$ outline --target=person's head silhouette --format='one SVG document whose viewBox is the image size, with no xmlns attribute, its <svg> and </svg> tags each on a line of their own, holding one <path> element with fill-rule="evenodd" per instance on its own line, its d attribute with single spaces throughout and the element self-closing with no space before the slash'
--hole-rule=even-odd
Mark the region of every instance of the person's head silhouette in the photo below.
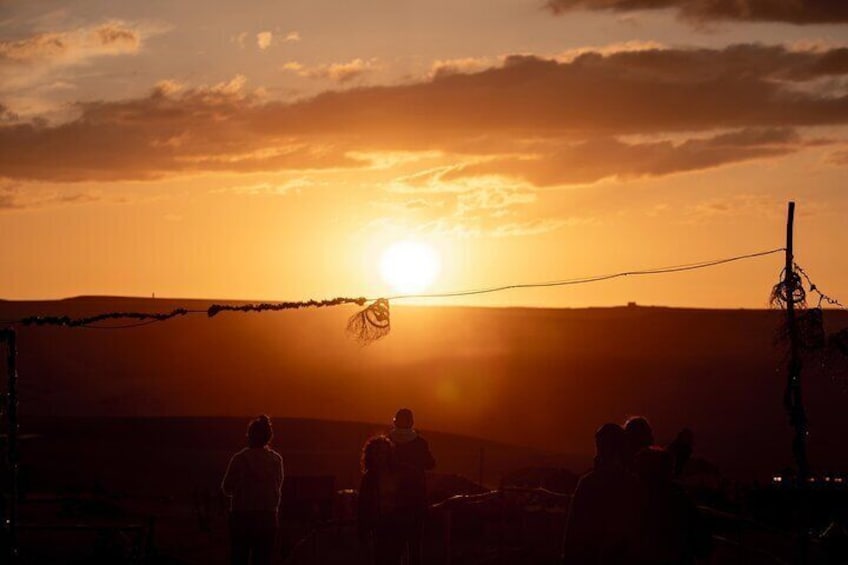
<svg viewBox="0 0 848 565">
<path fill-rule="evenodd" d="M 262 448 L 269 444 L 273 436 L 272 424 L 269 416 L 262 414 L 250 422 L 247 433 L 248 445 L 253 448 Z"/>
<path fill-rule="evenodd" d="M 414 421 L 413 414 L 411 410 L 407 408 L 400 408 L 396 413 L 393 420 L 394 426 L 397 428 L 406 429 L 410 429 L 414 426 Z"/>
<path fill-rule="evenodd" d="M 637 449 L 648 447 L 654 444 L 654 437 L 652 428 L 647 419 L 641 416 L 635 416 L 627 419 L 624 426 L 624 430 L 633 446 Z"/>
<path fill-rule="evenodd" d="M 393 447 L 391 441 L 383 435 L 370 438 L 363 447 L 361 458 L 361 469 L 363 473 L 379 471 L 386 468 L 391 464 Z"/>
<path fill-rule="evenodd" d="M 613 423 L 606 423 L 599 428 L 595 434 L 596 454 L 595 465 L 599 467 L 619 464 L 623 461 L 626 440 L 625 433 L 620 425 Z"/>
</svg>

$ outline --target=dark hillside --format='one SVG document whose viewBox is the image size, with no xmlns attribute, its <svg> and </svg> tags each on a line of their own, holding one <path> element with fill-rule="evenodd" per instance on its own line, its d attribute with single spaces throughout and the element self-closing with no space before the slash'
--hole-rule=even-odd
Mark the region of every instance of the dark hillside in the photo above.
<svg viewBox="0 0 848 565">
<path fill-rule="evenodd" d="M 556 452 L 580 454 L 588 465 L 593 430 L 602 422 L 641 412 L 654 421 L 659 441 L 668 441 L 685 425 L 695 430 L 697 452 L 739 477 L 762 476 L 790 464 L 790 432 L 782 406 L 784 379 L 782 350 L 774 345 L 780 314 L 772 311 L 692 310 L 636 307 L 599 309 L 497 309 L 397 306 L 392 309 L 392 334 L 364 349 L 344 336 L 345 321 L 355 307 L 262 314 L 223 313 L 211 320 L 199 315 L 128 330 L 21 328 L 19 342 L 23 432 L 35 416 L 132 417 L 242 416 L 264 412 L 280 417 L 387 422 L 398 406 L 414 407 L 420 427 Z M 815 468 L 848 470 L 848 453 L 841 442 L 847 427 L 842 417 L 848 400 L 843 387 L 822 376 L 807 371 L 804 384 L 811 425 L 810 458 Z M 178 306 L 205 308 L 209 302 L 88 297 L 54 302 L 1 302 L 0 318 L 13 318 L 31 314 L 87 314 L 118 310 L 166 311 Z M 830 331 L 848 325 L 844 313 L 825 314 Z"/>
</svg>

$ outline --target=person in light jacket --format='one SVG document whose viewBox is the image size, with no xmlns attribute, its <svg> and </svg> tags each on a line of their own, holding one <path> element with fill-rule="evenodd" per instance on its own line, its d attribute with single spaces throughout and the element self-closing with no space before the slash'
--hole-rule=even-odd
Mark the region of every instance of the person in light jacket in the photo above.
<svg viewBox="0 0 848 565">
<path fill-rule="evenodd" d="M 232 456 L 222 482 L 222 490 L 231 500 L 230 514 L 231 560 L 232 565 L 271 565 L 277 529 L 278 512 L 284 475 L 282 456 L 269 446 L 273 436 L 271 420 L 267 415 L 261 415 L 249 423 L 247 435 L 248 446 Z"/>
</svg>

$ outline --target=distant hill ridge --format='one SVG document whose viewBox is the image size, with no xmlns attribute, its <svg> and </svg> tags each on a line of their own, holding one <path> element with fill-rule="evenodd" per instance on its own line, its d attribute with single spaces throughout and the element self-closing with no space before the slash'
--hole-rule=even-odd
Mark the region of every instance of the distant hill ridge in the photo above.
<svg viewBox="0 0 848 565">
<path fill-rule="evenodd" d="M 659 441 L 669 441 L 684 425 L 696 431 L 696 450 L 733 473 L 763 474 L 791 463 L 790 430 L 781 404 L 785 381 L 783 350 L 775 345 L 782 314 L 767 310 L 705 310 L 634 306 L 572 309 L 419 307 L 398 305 L 392 307 L 392 332 L 384 339 L 365 348 L 345 336 L 346 319 L 358 309 L 352 306 L 256 314 L 223 313 L 210 320 L 202 315 L 182 317 L 164 323 L 123 330 L 21 327 L 19 343 L 22 417 L 39 415 L 160 417 L 167 416 L 233 416 L 266 412 L 277 416 L 356 421 L 386 421 L 400 405 L 414 408 L 421 427 L 560 453 L 577 453 L 590 460 L 593 430 L 604 421 L 620 421 L 629 414 L 644 414 L 654 423 Z M 836 470 L 848 467 L 841 439 L 844 426 L 841 416 L 848 400 L 840 385 L 812 372 L 809 363 L 804 376 L 805 398 L 811 423 L 810 456 L 813 465 Z M 167 311 L 181 305 L 201 309 L 217 301 L 155 298 L 79 297 L 62 301 L 0 301 L 0 318 L 11 319 L 27 315 L 88 315 L 108 311 Z M 829 331 L 848 326 L 846 312 L 826 312 L 825 321 Z"/>
</svg>

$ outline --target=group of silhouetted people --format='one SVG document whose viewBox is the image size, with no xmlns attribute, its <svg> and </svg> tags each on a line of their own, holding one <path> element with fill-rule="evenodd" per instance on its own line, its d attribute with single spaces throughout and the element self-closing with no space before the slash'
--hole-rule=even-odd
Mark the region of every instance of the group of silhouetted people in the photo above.
<svg viewBox="0 0 848 565">
<path fill-rule="evenodd" d="M 362 476 L 358 500 L 358 532 L 361 541 L 372 544 L 376 565 L 393 565 L 401 563 L 402 556 L 407 555 L 409 565 L 419 565 L 421 561 L 421 545 L 423 524 L 427 509 L 425 471 L 435 468 L 435 461 L 426 442 L 413 427 L 413 413 L 408 409 L 400 409 L 394 417 L 394 426 L 387 435 L 374 437 L 367 441 L 363 449 L 361 462 Z"/>
<path fill-rule="evenodd" d="M 624 426 L 613 423 L 604 424 L 595 433 L 596 453 L 593 469 L 580 479 L 571 501 L 564 538 L 562 557 L 564 564 L 589 565 L 636 563 L 647 565 L 685 565 L 709 554 L 712 538 L 703 518 L 683 489 L 675 481 L 692 453 L 692 432 L 684 429 L 668 447 L 655 446 L 652 428 L 644 417 L 629 418 Z M 436 465 L 427 443 L 414 428 L 413 414 L 409 409 L 398 410 L 389 433 L 369 438 L 361 452 L 361 478 L 357 510 L 358 538 L 372 548 L 375 565 L 399 565 L 405 557 L 409 565 L 421 564 L 422 531 L 427 509 L 425 472 Z M 233 564 L 269 565 L 272 559 L 284 472 L 282 457 L 269 446 L 273 433 L 270 418 L 262 415 L 249 423 L 246 447 L 232 456 L 221 486 L 225 494 L 231 497 L 230 528 Z"/>
<path fill-rule="evenodd" d="M 420 565 L 422 530 L 427 508 L 425 472 L 436 466 L 427 442 L 414 428 L 413 412 L 405 408 L 397 411 L 388 433 L 370 438 L 363 447 L 361 457 L 362 478 L 359 491 L 357 519 L 359 539 L 373 548 L 373 560 L 378 565 L 399 565 L 405 555 L 409 565 Z M 235 565 L 269 565 L 272 560 L 284 474 L 282 457 L 270 447 L 273 434 L 270 418 L 263 415 L 250 422 L 247 435 L 248 445 L 231 458 L 222 483 L 222 491 L 231 499 L 230 516 L 231 562 Z"/>
<path fill-rule="evenodd" d="M 603 424 L 595 433 L 596 453 L 593 469 L 580 479 L 571 501 L 564 539 L 562 559 L 565 564 L 591 565 L 622 563 L 639 563 L 647 565 L 687 564 L 710 554 L 711 536 L 704 519 L 693 502 L 675 480 L 691 454 L 692 432 L 685 429 L 666 449 L 655 445 L 651 426 L 645 418 L 635 417 L 627 420 L 623 427 L 614 423 Z"/>
</svg>

